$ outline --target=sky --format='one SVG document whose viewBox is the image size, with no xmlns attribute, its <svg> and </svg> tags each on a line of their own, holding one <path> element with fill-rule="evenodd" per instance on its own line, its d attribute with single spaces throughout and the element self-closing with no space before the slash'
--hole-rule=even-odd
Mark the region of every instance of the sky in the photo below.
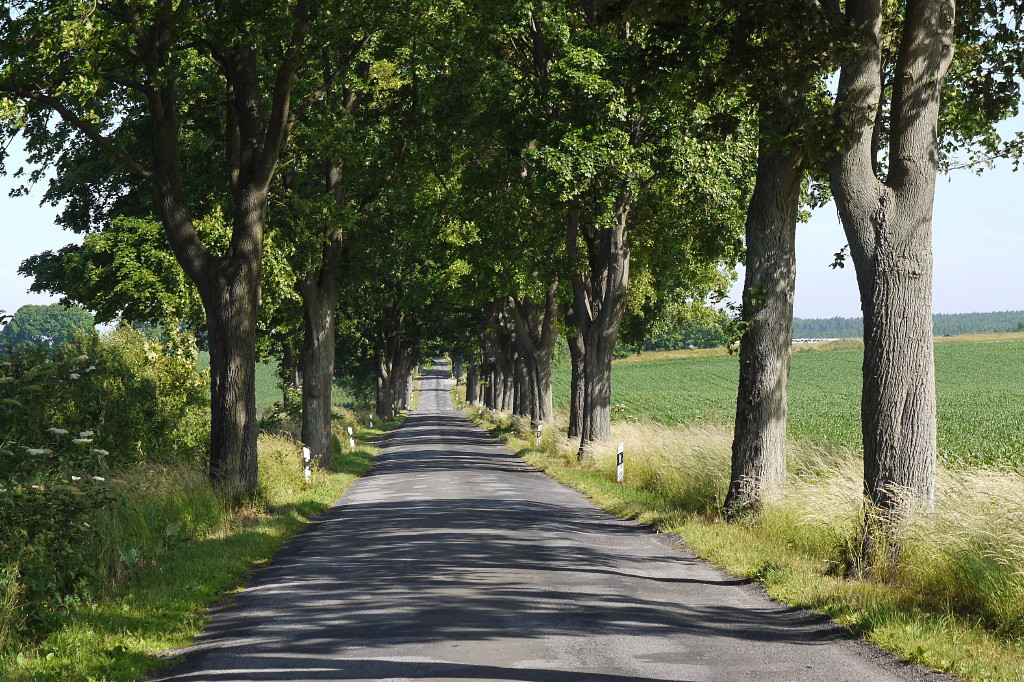
<svg viewBox="0 0 1024 682">
<path fill-rule="evenodd" d="M 1024 200 L 1024 170 L 1014 173 L 1010 164 L 1004 162 L 978 176 L 964 169 L 938 178 L 934 210 L 934 312 L 953 313 L 1024 310 Z M 847 243 L 832 203 L 815 211 L 809 222 L 797 227 L 797 275 L 794 315 L 801 318 L 856 317 L 861 314 L 852 261 L 843 269 L 829 269 L 834 254 Z M 28 196 L 11 198 L 8 191 L 18 183 L 9 176 L 0 178 L 0 309 L 12 313 L 25 304 L 45 304 L 57 300 L 51 296 L 27 293 L 31 281 L 16 274 L 23 259 L 46 250 L 56 250 L 69 243 L 82 241 L 80 236 L 62 230 L 53 224 L 58 209 L 39 205 L 45 187 L 40 183 Z M 16 170 L 24 156 L 18 139 L 9 146 L 8 171 Z M 1014 131 L 1024 129 L 1024 114 L 1004 123 L 999 131 L 1008 137 Z M 731 297 L 738 302 L 743 280 L 742 267 Z"/>
</svg>

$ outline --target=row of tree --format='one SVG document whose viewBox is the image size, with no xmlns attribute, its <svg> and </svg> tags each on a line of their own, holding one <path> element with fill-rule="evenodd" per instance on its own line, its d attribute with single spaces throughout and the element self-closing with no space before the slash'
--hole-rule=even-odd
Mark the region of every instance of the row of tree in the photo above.
<svg viewBox="0 0 1024 682">
<path fill-rule="evenodd" d="M 417 360 L 443 347 L 467 366 L 471 397 L 543 421 L 551 419 L 551 357 L 559 333 L 566 335 L 574 367 L 570 434 L 581 438 L 580 452 L 610 433 L 610 364 L 620 336 L 633 343 L 665 320 L 713 320 L 738 259 L 746 265 L 730 514 L 756 503 L 785 476 L 785 419 L 795 273 L 794 233 L 803 207 L 835 198 L 860 286 L 865 325 L 863 408 L 866 493 L 876 509 L 893 510 L 905 492 L 926 504 L 934 494 L 935 410 L 931 332 L 931 207 L 939 169 L 1017 151 L 994 133 L 993 123 L 1017 112 L 1021 6 L 1012 0 L 970 0 L 957 11 L 953 0 L 807 0 L 692 2 L 685 0 L 503 0 L 496 2 L 336 0 L 78 3 L 67 0 L 21 0 L 0 17 L 0 109 L 8 134 L 23 134 L 36 177 L 55 169 L 46 199 L 65 205 L 59 221 L 87 235 L 82 245 L 32 258 L 23 265 L 38 289 L 60 293 L 108 318 L 185 322 L 203 330 L 211 355 L 212 415 L 211 475 L 238 499 L 255 492 L 256 426 L 253 367 L 259 354 L 280 354 L 283 376 L 302 388 L 303 439 L 320 457 L 328 452 L 331 384 L 338 362 L 374 384 L 378 414 L 392 415 Z"/>
<path fill-rule="evenodd" d="M 951 336 L 980 333 L 1018 331 L 1024 328 L 1024 311 L 1002 311 L 1004 312 L 933 314 L 933 336 Z M 858 338 L 863 336 L 863 317 L 850 318 L 835 317 L 824 319 L 808 319 L 794 318 L 794 338 Z"/>
</svg>

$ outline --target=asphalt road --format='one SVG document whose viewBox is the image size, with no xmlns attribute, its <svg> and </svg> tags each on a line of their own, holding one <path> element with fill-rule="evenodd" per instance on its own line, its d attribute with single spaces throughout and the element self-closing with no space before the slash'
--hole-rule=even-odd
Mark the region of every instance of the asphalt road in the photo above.
<svg viewBox="0 0 1024 682">
<path fill-rule="evenodd" d="M 745 584 L 676 549 L 665 539 L 595 508 L 585 498 L 533 469 L 452 409 L 442 371 L 437 366 L 423 382 L 419 408 L 390 438 L 372 474 L 354 484 L 340 502 L 293 539 L 232 603 L 215 610 L 210 625 L 177 666 L 163 670 L 157 679 L 178 681 L 361 680 L 505 680 L 539 682 L 691 681 L 870 681 L 943 679 L 851 639 L 820 616 L 779 605 Z"/>
</svg>

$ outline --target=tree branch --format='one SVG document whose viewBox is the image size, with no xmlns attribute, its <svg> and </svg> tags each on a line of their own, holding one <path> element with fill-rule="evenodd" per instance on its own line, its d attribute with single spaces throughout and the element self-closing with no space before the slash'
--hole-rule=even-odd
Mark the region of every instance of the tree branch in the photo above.
<svg viewBox="0 0 1024 682">
<path fill-rule="evenodd" d="M 61 101 L 48 95 L 5 83 L 0 83 L 0 92 L 6 92 L 22 99 L 36 102 L 59 114 L 62 119 L 74 127 L 113 157 L 130 171 L 148 181 L 152 181 L 155 176 L 154 172 L 105 137 L 98 128 L 78 115 Z"/>
</svg>

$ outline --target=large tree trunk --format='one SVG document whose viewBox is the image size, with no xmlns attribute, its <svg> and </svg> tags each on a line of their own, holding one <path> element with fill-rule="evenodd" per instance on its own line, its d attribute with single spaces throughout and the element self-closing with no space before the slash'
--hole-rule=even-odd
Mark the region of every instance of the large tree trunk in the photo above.
<svg viewBox="0 0 1024 682">
<path fill-rule="evenodd" d="M 954 0 L 908 0 L 893 81 L 887 178 L 883 183 L 876 178 L 876 148 L 872 145 L 883 87 L 881 78 L 883 9 L 879 0 L 848 0 L 846 16 L 862 33 L 862 41 L 841 71 L 837 97 L 837 121 L 846 143 L 830 162 L 831 187 L 849 243 L 856 271 L 864 318 L 864 352 L 862 406 L 865 494 L 883 521 L 897 519 L 905 502 L 928 507 L 934 500 L 936 453 L 936 410 L 932 329 L 931 294 L 932 272 L 931 221 L 938 160 L 937 121 L 942 83 L 953 53 Z M 893 533 L 887 538 L 898 555 Z"/>
<path fill-rule="evenodd" d="M 574 307 L 584 343 L 584 410 L 579 457 L 582 461 L 589 443 L 608 439 L 610 435 L 611 397 L 611 369 L 618 332 L 626 302 L 629 268 L 628 230 L 633 219 L 633 196 L 631 190 L 624 185 L 614 205 L 615 224 L 611 227 L 582 224 L 578 211 L 570 211 L 568 217 L 567 244 L 570 262 L 576 264 L 579 236 L 585 241 L 589 266 L 586 271 L 574 276 Z"/>
<path fill-rule="evenodd" d="M 255 493 L 257 482 L 257 449 L 258 421 L 256 417 L 255 382 L 255 326 L 260 276 L 260 262 L 256 260 L 255 267 L 241 268 L 232 281 L 221 281 L 217 287 L 204 287 L 201 292 L 206 312 L 209 336 L 211 395 L 211 420 L 210 477 L 236 503 L 249 498 Z"/>
<path fill-rule="evenodd" d="M 747 325 L 740 347 L 740 374 L 732 456 L 731 480 L 725 503 L 726 512 L 730 515 L 748 505 L 759 503 L 768 492 L 784 482 L 786 473 L 786 432 L 787 388 L 790 369 L 795 271 L 795 236 L 805 155 L 801 148 L 780 149 L 784 127 L 773 118 L 789 113 L 784 105 L 761 105 L 762 128 L 756 181 L 746 220 L 746 266 L 743 296 L 743 320 Z"/>
<path fill-rule="evenodd" d="M 611 406 L 611 371 L 617 333 L 617 327 L 613 330 L 602 325 L 592 325 L 584 335 L 584 342 L 586 349 L 584 357 L 584 414 L 580 455 L 581 459 L 586 445 L 592 441 L 604 441 L 610 437 Z"/>
<path fill-rule="evenodd" d="M 471 406 L 476 405 L 479 401 L 479 387 L 480 365 L 476 360 L 478 358 L 473 358 L 468 365 L 466 375 L 466 404 Z"/>
<path fill-rule="evenodd" d="M 585 393 L 584 357 L 585 349 L 583 337 L 576 324 L 567 327 L 566 334 L 570 352 L 571 364 L 571 385 L 569 419 L 567 436 L 571 438 L 581 437 L 582 429 L 584 409 L 583 405 Z"/>
<path fill-rule="evenodd" d="M 300 359 L 304 379 L 302 389 L 303 402 L 301 434 L 302 442 L 309 448 L 313 457 L 325 468 L 330 466 L 332 442 L 331 423 L 333 385 L 336 352 L 335 345 L 335 314 L 339 292 L 336 282 L 337 259 L 340 244 L 333 239 L 324 249 L 321 271 L 317 280 L 299 279 L 296 286 L 303 301 L 304 330 L 303 347 Z"/>
</svg>

